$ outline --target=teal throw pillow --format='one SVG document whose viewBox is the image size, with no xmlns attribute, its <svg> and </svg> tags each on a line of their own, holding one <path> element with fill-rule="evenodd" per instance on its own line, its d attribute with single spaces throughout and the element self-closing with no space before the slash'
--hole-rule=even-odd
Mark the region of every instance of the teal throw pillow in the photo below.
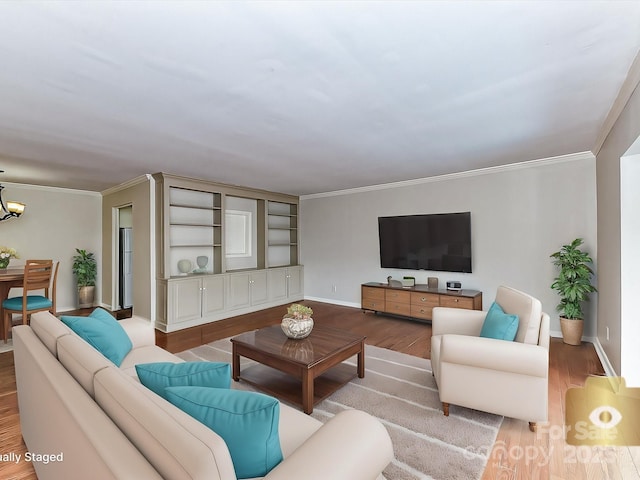
<svg viewBox="0 0 640 480">
<path fill-rule="evenodd" d="M 102 309 L 98 308 L 87 317 L 67 316 L 62 316 L 60 320 L 64 323 L 82 338 L 116 365 L 120 366 L 122 361 L 131 350 L 133 346 L 129 337 L 117 320 L 110 314 Z"/>
<path fill-rule="evenodd" d="M 176 386 L 196 386 L 222 388 L 229 389 L 231 378 L 230 366 L 228 363 L 199 361 L 179 363 L 161 362 L 135 365 L 138 377 L 141 383 L 157 394 L 165 398 L 165 387 Z"/>
<path fill-rule="evenodd" d="M 519 324 L 519 318 L 517 315 L 505 313 L 498 303 L 494 302 L 490 308 L 487 314 L 480 333 L 480 337 L 492 338 L 510 341 L 514 340 L 516 336 Z"/>
<path fill-rule="evenodd" d="M 166 396 L 169 401 L 210 428 L 223 438 L 230 452 L 236 475 L 238 479 L 264 476 L 273 468 L 281 462 L 283 457 L 280 445 L 278 428 L 279 422 L 279 403 L 275 398 L 259 393 L 235 390 L 203 387 L 166 387 Z"/>
</svg>

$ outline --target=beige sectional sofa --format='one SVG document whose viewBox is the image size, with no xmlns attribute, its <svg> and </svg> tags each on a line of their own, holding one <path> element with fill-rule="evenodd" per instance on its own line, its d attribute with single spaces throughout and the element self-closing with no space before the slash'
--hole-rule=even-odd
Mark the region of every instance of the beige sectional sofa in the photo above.
<svg viewBox="0 0 640 480">
<path fill-rule="evenodd" d="M 47 311 L 32 315 L 30 326 L 18 326 L 13 329 L 15 365 L 21 428 L 28 451 L 36 458 L 50 461 L 33 461 L 40 480 L 80 478 L 107 479 L 236 479 L 230 454 L 222 438 L 205 426 L 139 383 L 135 373 L 135 365 L 141 363 L 183 361 L 154 344 L 154 332 L 148 321 L 134 317 L 120 322 L 133 342 L 133 348 L 118 368 Z M 354 410 L 341 413 L 325 424 L 281 403 L 279 426 L 280 441 L 284 460 L 263 478 L 271 480 L 312 479 L 350 480 L 383 478 L 381 472 L 393 458 L 391 440 L 382 424 L 366 413 Z"/>
</svg>

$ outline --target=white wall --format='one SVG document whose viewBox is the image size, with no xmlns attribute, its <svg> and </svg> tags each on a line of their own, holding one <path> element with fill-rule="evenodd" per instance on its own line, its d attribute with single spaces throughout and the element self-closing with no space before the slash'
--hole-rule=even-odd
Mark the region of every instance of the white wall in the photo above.
<svg viewBox="0 0 640 480">
<path fill-rule="evenodd" d="M 77 308 L 77 290 L 75 280 L 71 269 L 76 247 L 93 252 L 98 262 L 98 279 L 96 287 L 96 299 L 100 299 L 101 239 L 101 197 L 99 193 L 57 188 L 4 183 L 3 199 L 20 201 L 26 204 L 26 211 L 20 218 L 0 222 L 0 244 L 16 248 L 20 256 L 19 260 L 12 260 L 11 265 L 23 265 L 26 259 L 50 259 L 61 261 L 57 281 L 57 311 L 63 311 Z M 12 290 L 9 295 L 19 294 L 19 290 Z"/>
<path fill-rule="evenodd" d="M 637 320 L 638 315 L 636 298 L 640 288 L 640 278 L 637 273 L 640 269 L 640 255 L 638 255 L 638 245 L 640 245 L 640 217 L 637 212 L 640 204 L 640 190 L 638 186 L 640 182 L 640 155 L 622 156 L 620 165 L 621 175 L 620 193 L 621 215 L 621 341 L 621 374 L 629 387 L 640 387 L 640 354 L 638 356 L 637 341 L 640 337 L 640 324 Z"/>
<path fill-rule="evenodd" d="M 598 240 L 599 256 L 598 260 L 599 288 L 599 317 L 597 337 L 610 365 L 605 365 L 605 369 L 621 376 L 629 369 L 638 368 L 637 337 L 628 337 L 623 330 L 621 307 L 621 299 L 623 290 L 634 297 L 639 292 L 630 290 L 622 284 L 621 233 L 621 160 L 640 135 L 640 90 L 638 86 L 640 60 L 636 60 L 636 68 L 632 67 L 629 78 L 634 79 L 629 88 L 632 92 L 621 111 L 597 154 L 597 196 Z M 636 360 L 624 366 L 622 356 L 623 347 L 636 352 Z M 637 312 L 623 323 L 637 322 Z M 609 340 L 605 335 L 609 328 Z"/>
<path fill-rule="evenodd" d="M 360 284 L 370 281 L 385 281 L 388 275 L 399 277 L 409 274 L 415 276 L 418 283 L 425 283 L 428 276 L 438 276 L 441 288 L 447 280 L 460 280 L 464 287 L 483 291 L 484 310 L 491 305 L 498 285 L 505 284 L 529 293 L 542 301 L 543 307 L 552 317 L 552 330 L 559 335 L 560 329 L 556 306 L 560 300 L 550 287 L 556 272 L 548 256 L 577 237 L 585 238 L 585 247 L 596 261 L 596 208 L 595 157 L 589 153 L 516 165 L 393 185 L 301 197 L 301 263 L 305 265 L 305 297 L 354 306 L 360 306 Z M 418 271 L 380 269 L 377 216 L 456 212 L 471 211 L 473 274 Z M 597 295 L 593 295 L 586 309 L 585 336 L 595 336 Z"/>
</svg>

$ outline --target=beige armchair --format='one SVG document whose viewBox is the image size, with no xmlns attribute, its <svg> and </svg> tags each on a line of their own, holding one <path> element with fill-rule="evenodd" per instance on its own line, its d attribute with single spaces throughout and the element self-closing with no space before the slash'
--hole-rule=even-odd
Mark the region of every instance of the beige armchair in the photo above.
<svg viewBox="0 0 640 480">
<path fill-rule="evenodd" d="M 487 412 L 528 421 L 530 430 L 535 431 L 537 422 L 547 422 L 548 416 L 549 315 L 541 311 L 541 302 L 527 294 L 506 286 L 500 286 L 497 291 L 496 301 L 506 313 L 519 315 L 519 325 L 514 342 L 479 336 L 487 312 L 440 307 L 433 308 L 431 362 L 444 412 L 448 417 L 450 404 L 462 406 Z"/>
</svg>

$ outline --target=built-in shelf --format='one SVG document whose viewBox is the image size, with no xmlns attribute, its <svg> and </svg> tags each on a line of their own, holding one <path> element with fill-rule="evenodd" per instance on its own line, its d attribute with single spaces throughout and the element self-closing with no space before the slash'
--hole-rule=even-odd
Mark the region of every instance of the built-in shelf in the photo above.
<svg viewBox="0 0 640 480">
<path fill-rule="evenodd" d="M 156 248 L 158 253 L 156 293 L 157 305 L 156 327 L 166 332 L 172 332 L 272 306 L 285 304 L 303 298 L 303 267 L 298 264 L 298 198 L 294 196 L 160 173 L 155 173 L 157 210 L 156 225 Z M 237 236 L 233 235 L 231 214 L 252 202 L 248 224 L 252 228 L 250 256 L 255 257 L 255 266 L 243 270 L 237 260 L 238 245 L 226 243 L 237 241 Z M 178 270 L 179 260 L 189 260 L 193 265 L 187 275 Z M 201 267 L 197 262 L 197 257 L 207 257 L 206 272 L 193 272 Z"/>
</svg>

